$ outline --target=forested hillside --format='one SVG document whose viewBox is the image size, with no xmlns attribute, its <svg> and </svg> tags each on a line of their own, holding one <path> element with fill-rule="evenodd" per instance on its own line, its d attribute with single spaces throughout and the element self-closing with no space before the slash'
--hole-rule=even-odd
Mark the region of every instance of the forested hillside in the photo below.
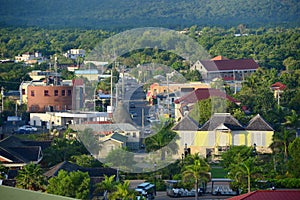
<svg viewBox="0 0 300 200">
<path fill-rule="evenodd" d="M 35 26 L 57 28 L 75 27 L 119 30 L 137 27 L 153 26 L 157 26 L 169 28 L 181 28 L 193 25 L 204 26 L 222 26 L 227 28 L 242 23 L 254 27 L 269 25 L 279 25 L 292 26 L 299 25 L 300 19 L 300 1 L 296 0 L 192 0 L 90 0 L 23 0 L 0 0 L 0 24 L 3 26 Z"/>
</svg>

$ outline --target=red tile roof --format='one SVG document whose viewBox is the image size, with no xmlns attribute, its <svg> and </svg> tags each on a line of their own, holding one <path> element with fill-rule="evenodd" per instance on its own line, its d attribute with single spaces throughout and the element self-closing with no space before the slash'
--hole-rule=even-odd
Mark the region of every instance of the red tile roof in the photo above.
<svg viewBox="0 0 300 200">
<path fill-rule="evenodd" d="M 259 65 L 252 59 L 238 59 L 236 60 L 216 60 L 200 61 L 204 67 L 207 71 L 221 71 L 246 70 L 255 70 L 259 68 Z"/>
<path fill-rule="evenodd" d="M 282 199 L 291 200 L 299 200 L 300 198 L 300 190 L 259 190 L 257 191 L 256 191 L 244 194 L 227 199 L 230 200 L 284 200 Z"/>
<path fill-rule="evenodd" d="M 286 87 L 286 85 L 285 85 L 280 82 L 277 82 L 273 84 L 272 83 L 271 88 L 274 90 L 284 90 Z"/>
<path fill-rule="evenodd" d="M 238 101 L 225 93 L 217 89 L 211 88 L 198 88 L 190 93 L 176 100 L 175 101 L 176 104 L 181 103 L 189 104 L 192 103 L 196 103 L 197 101 L 207 99 L 214 96 L 215 97 L 220 97 L 228 100 L 235 103 L 239 103 Z"/>
</svg>

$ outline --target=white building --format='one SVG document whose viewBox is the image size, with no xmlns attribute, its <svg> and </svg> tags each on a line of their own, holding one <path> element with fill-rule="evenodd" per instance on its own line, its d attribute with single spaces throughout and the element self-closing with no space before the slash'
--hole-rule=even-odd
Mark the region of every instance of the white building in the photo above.
<svg viewBox="0 0 300 200">
<path fill-rule="evenodd" d="M 32 53 L 30 52 L 26 52 L 21 55 L 15 56 L 15 62 L 23 62 L 27 64 L 34 64 L 38 63 L 39 64 L 45 60 L 45 59 L 40 52 L 36 52 Z"/>
<path fill-rule="evenodd" d="M 67 51 L 68 52 L 64 54 L 65 57 L 70 58 L 75 60 L 76 59 L 78 58 L 76 57 L 84 57 L 85 55 L 85 50 L 81 49 L 71 49 Z"/>
</svg>

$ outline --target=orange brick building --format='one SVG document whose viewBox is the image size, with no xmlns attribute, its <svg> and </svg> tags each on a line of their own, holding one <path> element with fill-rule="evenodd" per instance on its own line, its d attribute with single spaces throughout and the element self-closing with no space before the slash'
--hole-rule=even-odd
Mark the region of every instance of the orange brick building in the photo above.
<svg viewBox="0 0 300 200">
<path fill-rule="evenodd" d="M 27 88 L 27 100 L 28 98 L 27 107 L 27 111 L 30 112 L 37 112 L 58 111 L 62 111 L 71 110 L 72 108 L 72 99 L 73 87 L 71 84 L 70 86 L 60 85 L 54 86 L 56 85 L 29 85 Z"/>
</svg>

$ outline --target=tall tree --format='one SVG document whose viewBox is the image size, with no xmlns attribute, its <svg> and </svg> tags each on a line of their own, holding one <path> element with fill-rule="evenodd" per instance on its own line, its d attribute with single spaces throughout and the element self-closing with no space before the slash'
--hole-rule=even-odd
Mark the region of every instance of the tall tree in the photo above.
<svg viewBox="0 0 300 200">
<path fill-rule="evenodd" d="M 257 165 L 257 158 L 255 157 L 247 157 L 249 158 L 243 160 L 243 158 L 239 155 L 241 154 L 237 154 L 235 160 L 229 167 L 229 172 L 228 174 L 229 178 L 233 179 L 235 183 L 232 183 L 242 188 L 247 188 L 247 192 L 251 192 L 251 186 L 252 180 L 256 177 L 258 177 L 261 172 L 261 167 Z"/>
<path fill-rule="evenodd" d="M 300 164 L 299 166 L 300 160 L 299 152 L 300 150 L 300 138 L 296 138 L 291 144 L 290 142 L 289 149 L 291 159 L 289 161 L 289 173 L 293 175 L 295 178 L 299 178 L 300 176 Z"/>
<path fill-rule="evenodd" d="M 285 116 L 285 120 L 286 120 L 284 123 L 285 126 L 290 129 L 295 130 L 299 127 L 300 123 L 300 117 L 296 112 L 295 110 L 292 110 L 290 115 Z"/>
<path fill-rule="evenodd" d="M 37 191 L 38 190 L 44 190 L 45 188 L 46 182 L 46 178 L 47 177 L 43 176 L 43 172 L 39 165 L 33 163 L 29 163 L 31 164 L 26 165 L 23 169 L 18 171 L 18 174 L 16 178 L 17 187 L 25 189 L 33 190 Z"/>
<path fill-rule="evenodd" d="M 95 192 L 104 192 L 104 197 L 105 199 L 109 199 L 111 198 L 111 194 L 116 190 L 116 183 L 114 179 L 115 177 L 115 175 L 113 175 L 109 177 L 105 175 L 104 176 L 104 180 L 101 182 L 97 184 L 96 183 L 96 187 Z"/>
<path fill-rule="evenodd" d="M 129 188 L 130 182 L 131 181 L 127 180 L 123 183 L 118 183 L 116 186 L 116 191 L 114 192 L 113 193 L 111 197 L 112 200 L 116 200 L 120 199 L 125 200 L 134 200 L 136 195 L 135 191 Z"/>
<path fill-rule="evenodd" d="M 193 159 L 193 163 L 184 166 L 182 174 L 183 176 L 183 180 L 185 181 L 189 179 L 193 179 L 194 180 L 195 194 L 195 199 L 197 200 L 198 198 L 199 183 L 202 182 L 200 181 L 206 182 L 208 181 L 210 177 L 209 174 L 210 167 L 209 166 L 203 158 L 196 154 Z"/>
<path fill-rule="evenodd" d="M 271 148 L 276 152 L 277 148 L 280 152 L 282 148 L 282 150 L 284 157 L 284 159 L 285 163 L 288 159 L 288 147 L 290 143 L 294 140 L 295 136 L 295 132 L 291 131 L 292 130 L 288 130 L 284 128 L 279 132 L 275 132 L 274 136 L 273 137 L 273 141 L 271 145 Z"/>
</svg>

